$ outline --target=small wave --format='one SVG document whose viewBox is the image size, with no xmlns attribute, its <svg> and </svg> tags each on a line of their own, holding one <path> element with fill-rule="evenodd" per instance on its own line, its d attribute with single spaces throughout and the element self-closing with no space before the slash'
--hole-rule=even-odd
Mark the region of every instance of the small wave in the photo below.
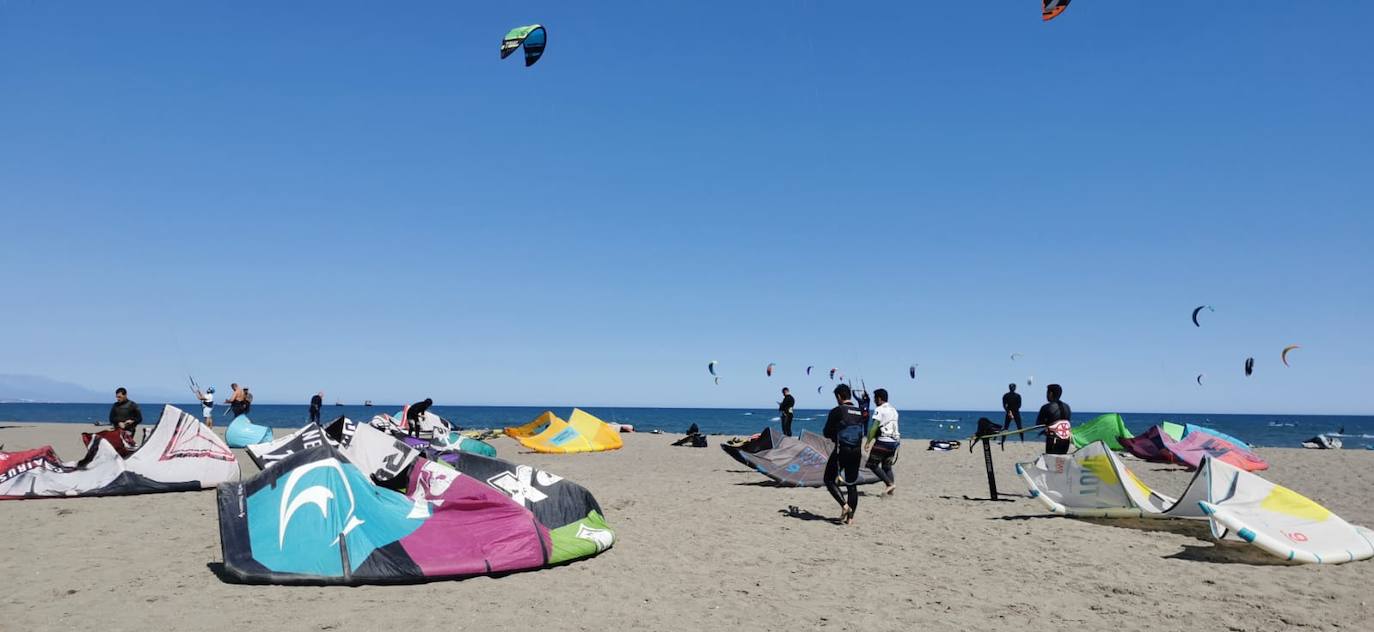
<svg viewBox="0 0 1374 632">
<path fill-rule="evenodd" d="M 942 422 L 958 422 L 962 420 L 958 419 L 946 419 L 928 418 L 927 421 Z"/>
<path fill-rule="evenodd" d="M 1283 422 L 1285 423 L 1275 422 L 1270 421 L 1267 426 L 1274 427 L 1295 427 L 1296 425 L 1295 423 Z"/>
<path fill-rule="evenodd" d="M 780 421 L 780 417 L 773 417 L 768 421 Z"/>
<path fill-rule="evenodd" d="M 751 412 L 746 412 L 742 414 L 746 416 L 751 416 L 755 413 Z"/>
<path fill-rule="evenodd" d="M 1368 434 L 1352 434 L 1330 433 L 1324 433 L 1326 436 L 1333 437 L 1359 438 L 1370 439 L 1374 439 L 1374 435 Z"/>
</svg>

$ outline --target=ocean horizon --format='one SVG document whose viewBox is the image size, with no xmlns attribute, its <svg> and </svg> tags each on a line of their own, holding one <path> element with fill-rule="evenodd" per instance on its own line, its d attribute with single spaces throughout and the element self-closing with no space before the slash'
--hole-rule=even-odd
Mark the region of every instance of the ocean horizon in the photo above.
<svg viewBox="0 0 1374 632">
<path fill-rule="evenodd" d="M 1209 426 L 1260 447 L 1298 447 L 1306 439 L 1321 433 L 1342 437 L 1348 448 L 1374 447 L 1374 415 L 1336 415 L 1161 413 L 1118 411 L 1132 432 L 1138 433 L 1164 421 Z M 679 435 L 694 423 L 705 433 L 717 435 L 750 435 L 768 426 L 779 426 L 776 408 L 693 408 L 588 406 L 581 408 L 608 422 L 634 425 L 637 432 L 659 431 Z M 964 439 L 973 433 L 980 416 L 1001 423 L 1002 411 L 950 410 L 900 410 L 902 437 L 913 440 Z M 110 403 L 0 403 L 0 423 L 59 423 L 105 425 Z M 524 424 L 548 409 L 567 419 L 573 406 L 435 406 L 430 410 L 464 428 L 496 428 Z M 279 429 L 297 429 L 308 422 L 308 406 L 293 404 L 255 404 L 248 415 L 255 423 Z M 327 420 L 343 415 L 363 421 L 381 413 L 396 414 L 402 406 L 394 404 L 369 405 L 325 405 L 321 417 Z M 796 409 L 793 433 L 809 430 L 819 433 L 825 421 L 826 409 Z M 146 423 L 155 423 L 163 404 L 141 403 Z M 1074 411 L 1074 421 L 1081 423 L 1103 413 L 1096 411 Z M 227 422 L 227 406 L 220 405 L 215 408 L 216 426 Z M 197 402 L 171 404 L 199 416 L 201 406 Z M 1024 424 L 1032 425 L 1038 407 L 1022 410 Z M 1038 440 L 1034 432 L 1026 434 L 1028 442 Z"/>
</svg>

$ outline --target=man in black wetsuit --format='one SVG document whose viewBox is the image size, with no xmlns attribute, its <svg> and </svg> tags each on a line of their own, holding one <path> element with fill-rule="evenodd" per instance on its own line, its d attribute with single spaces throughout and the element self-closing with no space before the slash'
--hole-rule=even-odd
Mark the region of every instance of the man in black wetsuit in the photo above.
<svg viewBox="0 0 1374 632">
<path fill-rule="evenodd" d="M 1061 438 L 1049 429 L 1050 425 L 1062 420 L 1071 420 L 1071 410 L 1069 405 L 1061 400 L 1063 391 L 1061 386 L 1057 384 L 1049 384 L 1046 395 L 1048 402 L 1041 407 L 1035 425 L 1045 427 L 1046 440 L 1045 447 L 1045 454 L 1067 454 L 1072 443 L 1070 438 Z"/>
<path fill-rule="evenodd" d="M 127 390 L 123 387 L 118 387 L 115 392 L 116 402 L 112 405 L 109 415 L 109 422 L 113 428 L 132 431 L 136 425 L 142 423 L 143 419 L 140 408 L 137 403 L 127 398 Z"/>
<path fill-rule="evenodd" d="M 832 496 L 841 507 L 840 524 L 852 523 L 858 500 L 857 482 L 863 453 L 862 444 L 867 433 L 867 420 L 864 411 L 854 404 L 850 387 L 842 383 L 833 390 L 838 405 L 829 412 L 822 434 L 836 445 L 828 459 L 824 473 L 825 486 Z M 847 499 L 841 495 L 837 479 L 843 472 L 847 493 Z"/>
<path fill-rule="evenodd" d="M 794 415 L 795 399 L 790 393 L 789 389 L 785 387 L 782 390 L 783 398 L 779 405 L 780 419 L 783 432 L 785 436 L 792 436 L 791 427 Z"/>
<path fill-rule="evenodd" d="M 1016 393 L 1016 384 L 1012 383 L 1008 385 L 1009 391 L 1002 396 L 1002 405 L 1005 412 L 1003 430 L 1009 430 L 1013 420 L 1018 430 L 1023 429 L 1020 410 L 1022 405 L 1022 399 L 1020 394 Z M 1001 444 L 1005 444 L 1006 436 L 1001 437 Z M 1020 439 L 1024 444 L 1024 432 L 1020 435 Z"/>
<path fill-rule="evenodd" d="M 320 423 L 321 411 L 323 403 L 323 392 L 321 391 L 314 395 L 311 399 L 309 407 L 310 423 Z"/>
<path fill-rule="evenodd" d="M 433 403 L 431 397 L 424 400 L 413 404 L 406 409 L 405 418 L 406 424 L 410 435 L 418 437 L 420 430 L 420 421 Z"/>
</svg>

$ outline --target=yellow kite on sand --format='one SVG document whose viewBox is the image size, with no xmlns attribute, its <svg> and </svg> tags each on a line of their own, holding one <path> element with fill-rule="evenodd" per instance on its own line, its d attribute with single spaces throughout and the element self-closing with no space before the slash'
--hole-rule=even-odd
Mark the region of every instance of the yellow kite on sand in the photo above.
<svg viewBox="0 0 1374 632">
<path fill-rule="evenodd" d="M 506 432 L 524 446 L 538 452 L 556 453 L 592 452 L 619 449 L 624 445 L 618 431 L 593 415 L 579 409 L 574 409 L 569 420 L 565 422 L 551 412 L 546 412 L 528 424 L 522 426 L 507 428 Z M 531 434 L 540 426 L 546 424 L 546 428 L 538 434 Z"/>
</svg>

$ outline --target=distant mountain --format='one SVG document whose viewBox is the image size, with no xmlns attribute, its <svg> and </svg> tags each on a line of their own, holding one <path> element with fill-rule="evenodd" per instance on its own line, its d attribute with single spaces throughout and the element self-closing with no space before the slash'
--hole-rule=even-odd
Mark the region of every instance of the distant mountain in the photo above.
<svg viewBox="0 0 1374 632">
<path fill-rule="evenodd" d="M 79 385 L 40 376 L 12 374 L 0 374 L 0 402 L 84 403 L 89 402 L 103 402 L 113 399 L 111 394 L 101 393 Z"/>
</svg>

